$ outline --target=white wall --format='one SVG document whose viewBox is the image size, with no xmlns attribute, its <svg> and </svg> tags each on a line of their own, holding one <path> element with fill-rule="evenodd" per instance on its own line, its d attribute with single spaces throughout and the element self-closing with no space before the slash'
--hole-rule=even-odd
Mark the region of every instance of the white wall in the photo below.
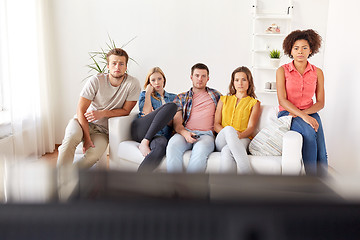
<svg viewBox="0 0 360 240">
<path fill-rule="evenodd" d="M 191 66 L 197 62 L 204 62 L 209 66 L 211 79 L 209 85 L 225 93 L 231 72 L 234 68 L 241 64 L 247 65 L 250 61 L 249 38 L 251 31 L 250 4 L 244 4 L 237 1 L 194 1 L 190 0 L 180 1 L 149 1 L 145 0 L 119 1 L 112 0 L 96 1 L 81 0 L 77 1 L 67 0 L 61 1 L 53 0 L 54 32 L 56 43 L 55 47 L 58 51 L 56 57 L 58 68 L 58 73 L 55 85 L 58 91 L 56 97 L 58 109 L 56 140 L 60 144 L 67 121 L 75 112 L 75 108 L 82 85 L 81 80 L 88 75 L 85 65 L 90 63 L 87 53 L 105 46 L 108 32 L 120 45 L 137 36 L 132 43 L 125 48 L 129 55 L 138 62 L 139 66 L 129 62 L 129 73 L 137 77 L 143 83 L 148 70 L 154 66 L 160 66 L 164 71 L 168 80 L 166 89 L 171 92 L 180 92 L 189 89 L 191 85 L 189 76 Z"/>
<path fill-rule="evenodd" d="M 359 107 L 360 101 L 360 96 L 359 91 L 360 87 L 360 83 L 359 79 L 360 73 L 359 61 L 360 51 L 359 45 L 360 33 L 356 26 L 360 21 L 360 17 L 358 11 L 360 4 L 355 0 L 343 0 L 345 1 L 330 0 L 329 5 L 329 15 L 326 44 L 324 66 L 326 97 L 326 106 L 321 113 L 325 130 L 330 165 L 343 174 L 356 173 L 360 173 L 360 137 L 360 127 L 359 123 L 360 115 Z"/>
<path fill-rule="evenodd" d="M 88 53 L 106 45 L 108 33 L 120 45 L 137 36 L 135 40 L 125 48 L 131 57 L 137 61 L 139 66 L 129 63 L 129 73 L 137 77 L 142 84 L 148 71 L 152 66 L 160 66 L 164 71 L 168 80 L 166 90 L 175 93 L 188 90 L 191 86 L 189 75 L 191 66 L 197 62 L 204 62 L 210 69 L 210 79 L 209 86 L 213 87 L 226 94 L 231 73 L 239 65 L 251 66 L 251 45 L 252 19 L 251 11 L 252 1 L 222 0 L 185 0 L 181 1 L 171 0 L 135 0 L 129 1 L 107 0 L 61 0 L 49 0 L 49 10 L 52 16 L 53 52 L 52 59 L 55 71 L 55 76 L 53 80 L 54 98 L 56 109 L 56 143 L 61 143 L 68 120 L 74 115 L 80 91 L 83 85 L 82 79 L 88 75 L 86 65 L 90 63 Z M 294 28 L 316 28 L 322 36 L 326 36 L 326 29 L 328 0 L 311 1 L 307 0 L 294 0 Z M 321 66 L 323 59 L 320 53 L 313 62 Z M 276 102 L 276 96 L 272 94 L 271 98 Z M 260 97 L 264 104 L 269 101 Z"/>
</svg>

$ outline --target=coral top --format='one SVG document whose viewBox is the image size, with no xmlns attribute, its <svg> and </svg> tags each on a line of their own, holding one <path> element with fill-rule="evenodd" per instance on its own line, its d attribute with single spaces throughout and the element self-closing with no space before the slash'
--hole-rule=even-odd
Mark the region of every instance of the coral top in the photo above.
<svg viewBox="0 0 360 240">
<path fill-rule="evenodd" d="M 282 66 L 285 72 L 285 86 L 287 95 L 287 99 L 299 109 L 301 110 L 306 109 L 310 107 L 314 104 L 312 99 L 315 93 L 317 85 L 317 75 L 316 66 L 311 64 L 308 62 L 307 66 L 302 76 L 296 69 L 293 62 L 288 63 Z M 286 110 L 281 106 L 279 106 L 279 111 Z"/>
<path fill-rule="evenodd" d="M 242 132 L 247 129 L 248 123 L 253 106 L 259 101 L 249 96 L 241 99 L 236 106 L 237 98 L 234 94 L 230 96 L 221 96 L 220 99 L 223 103 L 222 114 L 222 123 L 221 123 L 223 127 L 230 126 L 234 127 L 238 131 Z"/>
<path fill-rule="evenodd" d="M 190 117 L 189 118 L 185 126 L 186 128 L 191 130 L 208 131 L 213 131 L 214 127 L 214 119 L 216 107 L 214 102 L 211 97 L 207 91 L 204 91 L 193 95 L 193 99 Z"/>
</svg>

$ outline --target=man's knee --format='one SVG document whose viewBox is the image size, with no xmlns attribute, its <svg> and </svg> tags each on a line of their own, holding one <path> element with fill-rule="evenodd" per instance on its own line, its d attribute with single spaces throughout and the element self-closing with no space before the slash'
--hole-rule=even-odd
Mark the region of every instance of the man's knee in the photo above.
<svg viewBox="0 0 360 240">
<path fill-rule="evenodd" d="M 179 134 L 176 134 L 172 136 L 169 141 L 167 145 L 167 151 L 172 151 L 170 150 L 176 149 L 185 142 L 185 140 L 183 136 Z"/>
<path fill-rule="evenodd" d="M 215 147 L 214 138 L 210 136 L 205 135 L 200 138 L 200 140 L 195 143 L 194 142 L 193 150 L 196 150 L 205 153 L 209 153 L 213 152 Z"/>
<path fill-rule="evenodd" d="M 170 138 L 168 143 L 166 149 L 167 152 L 171 151 L 174 146 L 174 145 L 176 141 L 177 140 L 173 139 L 174 136 Z"/>
<path fill-rule="evenodd" d="M 76 146 L 77 145 L 82 141 L 83 136 L 83 132 L 78 120 L 74 119 L 71 119 L 68 124 L 65 131 L 65 135 L 62 143 L 67 142 L 74 144 L 77 142 Z"/>
<path fill-rule="evenodd" d="M 82 139 L 78 137 L 75 135 L 71 136 L 67 136 L 69 137 L 63 139 L 62 144 L 58 147 L 59 152 L 76 151 L 75 150 L 80 143 L 81 143 Z"/>
<path fill-rule="evenodd" d="M 79 168 L 90 168 L 98 162 L 103 155 L 105 151 L 106 150 L 100 151 L 97 149 L 91 148 L 87 150 L 82 159 L 75 163 Z"/>
</svg>

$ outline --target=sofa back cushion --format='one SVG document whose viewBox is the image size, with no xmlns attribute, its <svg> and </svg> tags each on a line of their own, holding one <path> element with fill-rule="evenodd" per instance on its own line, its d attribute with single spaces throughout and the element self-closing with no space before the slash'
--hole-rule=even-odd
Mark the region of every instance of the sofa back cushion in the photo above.
<svg viewBox="0 0 360 240">
<path fill-rule="evenodd" d="M 269 105 L 261 105 L 261 114 L 258 123 L 257 127 L 253 135 L 254 136 L 260 132 L 260 130 L 267 126 L 270 123 L 274 120 L 277 119 L 278 109 L 278 107 L 277 106 Z"/>
<path fill-rule="evenodd" d="M 283 137 L 290 129 L 292 117 L 290 116 L 284 116 L 277 119 L 271 119 L 271 122 L 258 133 L 252 140 L 249 145 L 249 151 L 252 155 L 261 156 L 281 156 L 282 154 Z"/>
</svg>

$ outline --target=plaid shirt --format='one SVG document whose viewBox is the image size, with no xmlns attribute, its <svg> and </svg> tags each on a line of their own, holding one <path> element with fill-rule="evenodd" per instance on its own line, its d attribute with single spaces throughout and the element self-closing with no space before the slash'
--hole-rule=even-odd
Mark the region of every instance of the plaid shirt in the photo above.
<svg viewBox="0 0 360 240">
<path fill-rule="evenodd" d="M 182 110 L 183 124 L 183 125 L 187 125 L 186 124 L 189 119 L 191 111 L 192 105 L 193 96 L 193 92 L 192 87 L 188 92 L 184 92 L 179 94 L 175 97 L 174 102 L 178 107 L 178 111 Z M 215 108 L 216 107 L 221 95 L 221 93 L 214 89 L 213 89 L 206 87 L 206 90 L 209 94 L 215 104 Z"/>
</svg>

